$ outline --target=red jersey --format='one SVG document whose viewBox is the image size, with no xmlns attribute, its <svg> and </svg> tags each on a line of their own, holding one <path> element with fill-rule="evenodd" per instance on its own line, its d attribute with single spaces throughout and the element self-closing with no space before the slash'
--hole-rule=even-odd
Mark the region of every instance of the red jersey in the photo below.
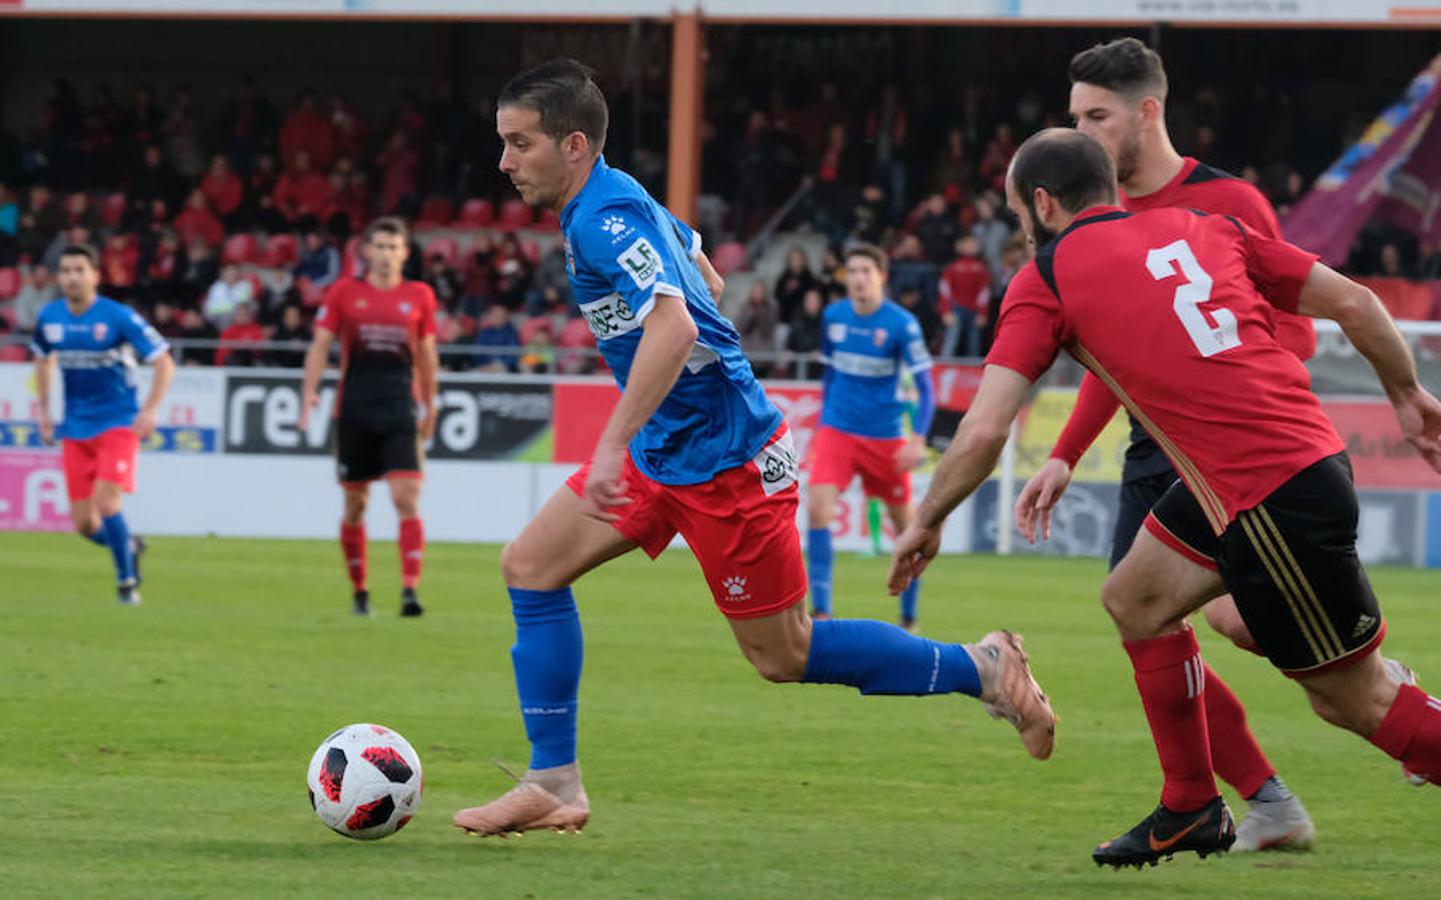
<svg viewBox="0 0 1441 900">
<path fill-rule="evenodd" d="M 1128 211 L 1139 212 L 1162 208 L 1193 209 L 1212 214 L 1233 216 L 1266 238 L 1281 239 L 1282 234 L 1274 209 L 1261 191 L 1247 181 L 1206 165 L 1191 157 L 1185 157 L 1182 168 L 1172 180 L 1154 193 L 1138 197 L 1127 197 L 1122 190 L 1122 204 Z M 1308 317 L 1279 312 L 1275 317 L 1277 340 L 1304 362 L 1315 354 L 1316 341 L 1313 323 Z"/>
<path fill-rule="evenodd" d="M 1037 380 L 1063 347 L 1105 383 L 1168 456 L 1219 534 L 1239 511 L 1252 508 L 1306 466 L 1345 448 L 1310 388 L 1309 374 L 1300 360 L 1276 340 L 1273 309 L 1292 313 L 1316 257 L 1280 240 L 1260 235 L 1234 218 L 1173 208 L 1135 214 L 1105 206 L 1089 209 L 1038 254 L 1010 283 L 1001 311 L 996 340 L 987 361 Z"/>
<path fill-rule="evenodd" d="M 341 382 L 336 407 L 337 417 L 386 424 L 412 420 L 415 412 L 412 372 L 421 340 L 436 333 L 436 301 L 432 288 L 420 281 L 403 281 L 391 290 L 380 290 L 364 279 L 339 280 L 328 289 L 314 325 L 336 334 L 341 348 Z"/>
<path fill-rule="evenodd" d="M 954 307 L 971 310 L 984 316 L 989 306 L 990 272 L 984 261 L 976 257 L 962 257 L 956 259 L 942 270 L 938 310 L 943 314 L 947 313 Z"/>
</svg>

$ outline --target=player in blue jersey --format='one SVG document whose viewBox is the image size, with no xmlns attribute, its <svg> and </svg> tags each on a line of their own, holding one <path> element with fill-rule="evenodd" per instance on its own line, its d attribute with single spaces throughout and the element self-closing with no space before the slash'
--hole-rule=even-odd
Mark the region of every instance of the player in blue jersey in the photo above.
<svg viewBox="0 0 1441 900">
<path fill-rule="evenodd" d="M 165 340 L 133 310 L 96 292 L 99 280 L 98 257 L 89 246 L 67 246 L 60 257 L 57 283 L 64 297 L 41 308 L 32 339 L 42 440 L 50 444 L 59 436 L 72 518 L 79 534 L 109 549 L 115 566 L 119 601 L 130 606 L 140 603 L 138 557 L 145 543 L 131 533 L 121 510 L 123 493 L 134 493 L 139 443 L 155 431 L 158 409 L 175 369 Z M 137 358 L 156 367 L 151 388 L 143 406 L 138 404 L 133 372 Z M 49 401 L 57 365 L 61 373 L 65 416 L 58 427 L 50 415 Z"/>
<path fill-rule="evenodd" d="M 832 525 L 841 494 L 858 474 L 867 497 L 881 499 L 898 535 L 909 523 L 912 515 L 910 473 L 924 456 L 924 440 L 935 409 L 930 360 L 917 319 L 909 312 L 884 296 L 888 260 L 878 247 L 857 243 L 846 252 L 846 280 L 849 297 L 824 309 L 821 357 L 826 366 L 819 428 L 812 439 L 807 503 L 810 592 L 814 618 L 827 618 L 831 615 Z M 900 596 L 900 625 L 915 631 L 920 583 L 915 578 Z M 904 373 L 912 375 L 918 396 L 912 435 L 904 437 L 902 420 L 907 406 L 901 395 L 901 380 Z"/>
<path fill-rule="evenodd" d="M 500 557 L 517 628 L 512 656 L 524 726 L 533 750 L 529 770 L 518 786 L 489 804 L 456 812 L 454 824 L 477 835 L 542 829 L 579 830 L 590 816 L 576 755 L 576 705 L 582 657 L 582 629 L 570 585 L 582 574 L 638 547 L 655 557 L 677 533 L 685 537 L 745 656 L 768 681 L 849 684 L 869 694 L 971 694 L 1016 725 L 1030 753 L 1044 759 L 1052 749 L 1054 717 L 1031 673 L 1018 638 L 996 631 L 970 647 L 925 640 L 888 623 L 854 620 L 811 621 L 802 601 L 807 588 L 796 521 L 798 494 L 792 441 L 778 410 L 768 401 L 741 350 L 737 332 L 716 310 L 722 282 L 701 252 L 699 237 L 650 197 L 632 177 L 608 166 L 601 155 L 609 117 L 604 98 L 584 65 L 559 59 L 514 77 L 497 100 L 497 128 L 505 147 L 499 164 L 527 203 L 559 212 L 573 294 L 623 392 L 589 463 L 553 496 Z"/>
</svg>

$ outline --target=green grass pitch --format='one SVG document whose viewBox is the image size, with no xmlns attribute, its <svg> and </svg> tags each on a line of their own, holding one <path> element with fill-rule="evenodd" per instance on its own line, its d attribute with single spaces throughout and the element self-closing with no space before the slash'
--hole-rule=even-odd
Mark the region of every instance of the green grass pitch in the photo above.
<svg viewBox="0 0 1441 900">
<path fill-rule="evenodd" d="M 1314 815 L 1321 835 L 1315 852 L 1198 860 L 1189 855 L 1145 872 L 1096 870 L 1089 849 L 1132 825 L 1155 804 L 1160 779 L 1127 662 L 1096 600 L 1100 561 L 957 557 L 941 559 L 926 580 L 921 613 L 927 635 L 968 641 L 1002 625 L 1025 633 L 1038 674 L 1062 716 L 1053 760 L 1030 761 L 1013 731 L 965 698 L 864 698 L 847 688 L 765 685 L 740 658 L 689 554 L 622 558 L 578 585 L 587 641 L 580 747 L 594 815 L 584 834 L 482 840 L 460 835 L 448 823 L 453 809 L 487 800 L 508 787 L 492 758 L 523 767 L 527 755 L 509 668 L 510 619 L 493 546 L 433 545 L 427 557 L 423 620 L 399 620 L 395 545 L 372 544 L 374 620 L 354 620 L 335 543 L 156 538 L 146 562 L 145 605 L 131 609 L 114 603 L 106 554 L 71 535 L 0 535 L 0 895 L 7 897 L 973 897 L 1436 897 L 1441 791 L 1406 786 L 1394 762 L 1311 716 L 1299 691 L 1256 659 L 1203 633 L 1207 656 L 1247 703 L 1258 738 Z M 353 721 L 380 721 L 406 734 L 425 762 L 427 792 L 416 820 L 397 836 L 371 845 L 344 840 L 323 827 L 308 807 L 303 776 L 312 750 L 332 729 Z M 1386 649 L 1441 685 L 1441 629 L 1434 572 L 1383 570 L 1372 573 L 1392 630 Z M 894 607 L 881 591 L 885 562 L 842 557 L 835 573 L 838 612 L 891 619 Z"/>
</svg>

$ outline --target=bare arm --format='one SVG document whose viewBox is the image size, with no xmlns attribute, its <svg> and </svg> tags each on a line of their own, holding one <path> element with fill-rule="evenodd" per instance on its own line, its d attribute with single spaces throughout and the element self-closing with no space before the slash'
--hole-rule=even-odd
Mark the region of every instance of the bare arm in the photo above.
<svg viewBox="0 0 1441 900">
<path fill-rule="evenodd" d="M 154 431 L 157 425 L 158 409 L 173 379 L 176 364 L 168 350 L 156 355 L 153 361 L 154 371 L 151 388 L 144 403 L 132 425 L 132 429 L 143 439 L 149 437 Z"/>
<path fill-rule="evenodd" d="M 55 356 L 48 354 L 35 358 L 35 372 L 37 400 L 39 408 L 39 423 L 42 441 L 48 445 L 54 443 L 54 424 L 50 411 L 50 398 L 56 364 Z"/>
<path fill-rule="evenodd" d="M 432 438 L 436 422 L 436 401 L 438 390 L 438 354 L 435 335 L 428 335 L 421 340 L 416 361 L 416 373 L 420 399 L 424 406 L 424 411 L 418 426 L 421 439 L 427 441 Z"/>
<path fill-rule="evenodd" d="M 719 301 L 724 289 L 724 280 L 710 262 L 707 256 L 703 252 L 696 254 L 693 258 L 700 270 L 714 300 Z"/>
<path fill-rule="evenodd" d="M 681 297 L 657 294 L 654 307 L 644 321 L 642 334 L 622 397 L 609 419 L 597 445 L 583 499 L 587 513 L 606 522 L 619 518 L 606 509 L 626 502 L 621 475 L 630 440 L 651 417 L 679 378 L 699 332 Z"/>
<path fill-rule="evenodd" d="M 318 400 L 318 388 L 329 359 L 330 348 L 334 340 L 334 332 L 322 327 L 317 327 L 305 358 L 302 380 L 302 405 L 299 426 L 302 431 L 308 428 L 310 415 Z"/>
</svg>

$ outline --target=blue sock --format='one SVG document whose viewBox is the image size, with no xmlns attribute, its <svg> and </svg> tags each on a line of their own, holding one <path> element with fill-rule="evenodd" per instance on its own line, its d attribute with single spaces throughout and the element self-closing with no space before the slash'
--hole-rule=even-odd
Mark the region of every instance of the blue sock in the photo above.
<svg viewBox="0 0 1441 900">
<path fill-rule="evenodd" d="M 920 584 L 920 578 L 913 578 L 908 586 L 902 593 L 900 597 L 900 615 L 902 619 L 912 621 L 916 619 L 917 614 Z"/>
<path fill-rule="evenodd" d="M 101 529 L 105 542 L 112 554 L 117 575 L 117 582 L 123 584 L 134 580 L 136 576 L 129 529 L 122 513 L 118 512 L 103 519 Z"/>
<path fill-rule="evenodd" d="M 814 622 L 808 659 L 803 681 L 807 683 L 843 684 L 856 687 L 864 694 L 901 695 L 926 695 L 958 692 L 973 696 L 980 695 L 980 679 L 973 660 L 963 645 L 942 643 L 912 635 L 897 626 L 873 620 L 841 619 Z"/>
<path fill-rule="evenodd" d="M 109 548 L 109 544 L 106 538 L 106 533 L 102 522 L 102 526 L 93 534 L 85 535 L 86 539 L 100 546 Z"/>
<path fill-rule="evenodd" d="M 511 651 L 518 693 L 527 736 L 532 746 L 530 769 L 542 769 L 569 764 L 576 761 L 577 698 L 583 655 L 582 628 L 571 589 L 541 591 L 509 588 L 516 628 L 516 639 Z"/>
<path fill-rule="evenodd" d="M 809 585 L 812 609 L 816 612 L 829 615 L 831 608 L 831 583 L 833 555 L 831 530 L 827 528 L 812 528 L 808 530 L 808 559 Z"/>
</svg>

